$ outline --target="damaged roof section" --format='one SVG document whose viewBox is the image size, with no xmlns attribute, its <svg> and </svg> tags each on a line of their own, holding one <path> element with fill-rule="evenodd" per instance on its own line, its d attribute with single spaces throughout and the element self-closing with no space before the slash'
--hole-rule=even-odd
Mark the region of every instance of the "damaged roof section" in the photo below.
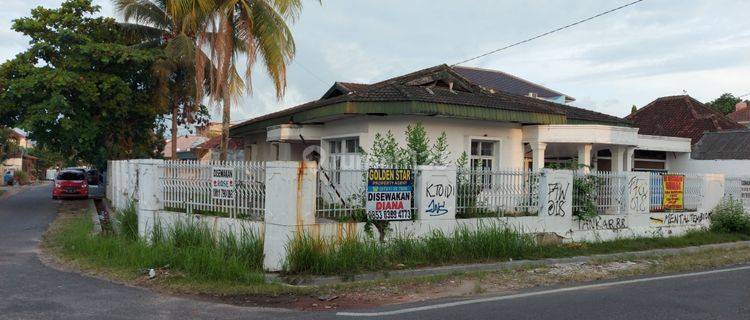
<svg viewBox="0 0 750 320">
<path fill-rule="evenodd" d="M 528 124 L 560 124 L 572 121 L 621 125 L 628 125 L 628 122 L 620 118 L 531 97 L 495 90 L 478 84 L 463 76 L 453 68 L 443 64 L 372 84 L 362 84 L 337 82 L 318 100 L 249 120 L 235 126 L 231 130 L 231 135 L 260 130 L 268 126 L 286 123 L 316 123 L 344 117 L 348 115 L 416 115 L 439 116 L 481 120 L 514 122 Z"/>
</svg>

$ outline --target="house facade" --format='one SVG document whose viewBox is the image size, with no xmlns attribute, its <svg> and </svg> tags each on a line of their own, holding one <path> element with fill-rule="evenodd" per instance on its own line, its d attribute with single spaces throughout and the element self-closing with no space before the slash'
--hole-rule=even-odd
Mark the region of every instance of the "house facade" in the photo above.
<svg viewBox="0 0 750 320">
<path fill-rule="evenodd" d="M 690 152 L 690 139 L 641 134 L 628 120 L 560 103 L 574 101 L 572 97 L 503 73 L 484 69 L 459 68 L 440 65 L 369 85 L 337 82 L 320 99 L 243 122 L 230 128 L 230 137 L 244 140 L 245 160 L 260 161 L 285 160 L 295 161 L 320 159 L 321 165 L 328 168 L 345 169 L 362 165 L 362 151 L 369 151 L 377 134 L 392 133 L 398 142 L 404 145 L 404 132 L 409 124 L 422 123 L 432 141 L 445 131 L 448 146 L 446 158 L 453 163 L 465 152 L 474 169 L 539 169 L 552 164 L 574 161 L 588 168 L 605 171 L 668 170 L 670 159 Z"/>
</svg>

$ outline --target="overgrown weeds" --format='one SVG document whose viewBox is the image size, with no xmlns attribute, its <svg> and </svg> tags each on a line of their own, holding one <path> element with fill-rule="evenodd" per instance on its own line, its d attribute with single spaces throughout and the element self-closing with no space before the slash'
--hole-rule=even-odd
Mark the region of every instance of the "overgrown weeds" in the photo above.
<svg viewBox="0 0 750 320">
<path fill-rule="evenodd" d="M 731 198 L 722 201 L 714 210 L 713 214 L 711 216 L 711 230 L 722 233 L 740 233 L 750 235 L 750 216 L 745 211 L 742 202 Z"/>
<path fill-rule="evenodd" d="M 263 243 L 259 236 L 252 231 L 244 230 L 239 234 L 225 233 L 215 236 L 206 226 L 196 223 L 178 222 L 164 230 L 156 226 L 149 242 L 138 237 L 137 216 L 131 207 L 114 215 L 121 231 L 115 236 L 101 236 L 92 234 L 92 220 L 85 215 L 77 217 L 54 234 L 52 242 L 58 244 L 60 252 L 66 257 L 98 266 L 137 274 L 151 268 L 168 270 L 171 274 L 199 280 L 232 281 L 247 284 L 263 283 L 265 278 L 262 272 Z"/>
<path fill-rule="evenodd" d="M 471 263 L 492 262 L 523 259 L 540 259 L 647 250 L 652 249 L 683 247 L 716 243 L 750 240 L 750 235 L 731 233 L 718 233 L 705 230 L 690 231 L 683 236 L 626 238 L 608 241 L 540 245 L 536 242 L 533 235 L 525 234 L 498 224 L 489 224 L 476 229 L 461 227 L 449 234 L 435 231 L 424 237 L 416 239 L 403 236 L 398 236 L 384 243 L 368 239 L 348 238 L 341 240 L 321 239 L 305 234 L 292 241 L 287 249 L 288 254 L 285 269 L 286 273 L 297 274 L 347 275 L 370 271 L 389 270 L 460 263 Z"/>
</svg>

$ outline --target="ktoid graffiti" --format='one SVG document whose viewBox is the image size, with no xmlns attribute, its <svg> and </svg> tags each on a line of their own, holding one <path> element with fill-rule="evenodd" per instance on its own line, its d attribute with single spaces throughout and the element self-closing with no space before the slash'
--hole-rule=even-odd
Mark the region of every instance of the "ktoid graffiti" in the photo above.
<svg viewBox="0 0 750 320">
<path fill-rule="evenodd" d="M 631 211 L 642 212 L 647 212 L 650 202 L 647 195 L 647 189 L 646 180 L 633 176 L 630 180 L 628 184 L 628 189 L 630 198 L 628 206 Z"/>
<path fill-rule="evenodd" d="M 432 216 L 440 216 L 448 213 L 448 209 L 446 207 L 446 202 L 450 197 L 454 196 L 454 186 L 449 184 L 445 185 L 441 183 L 439 184 L 435 184 L 429 183 L 425 189 L 425 194 L 427 199 L 430 199 L 425 212 Z"/>
<path fill-rule="evenodd" d="M 570 186 L 570 183 L 563 187 L 562 183 L 558 182 L 548 184 L 548 192 L 547 211 L 549 216 L 557 216 L 564 217 L 566 214 L 565 209 L 565 205 L 567 202 L 567 192 Z"/>
</svg>

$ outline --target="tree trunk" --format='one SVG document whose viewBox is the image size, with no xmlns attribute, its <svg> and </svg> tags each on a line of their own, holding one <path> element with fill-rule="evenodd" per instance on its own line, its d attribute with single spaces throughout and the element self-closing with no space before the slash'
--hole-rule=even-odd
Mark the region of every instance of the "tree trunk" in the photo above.
<svg viewBox="0 0 750 320">
<path fill-rule="evenodd" d="M 229 93 L 224 93 L 223 102 L 222 127 L 222 132 L 221 141 L 220 148 L 221 146 L 220 161 L 227 161 L 228 145 L 229 138 L 230 116 L 230 98 Z"/>
<path fill-rule="evenodd" d="M 171 144 L 171 150 L 172 160 L 177 160 L 177 143 L 178 133 L 177 116 L 178 109 L 176 105 L 172 105 L 172 120 L 171 137 L 172 135 Z"/>
</svg>

